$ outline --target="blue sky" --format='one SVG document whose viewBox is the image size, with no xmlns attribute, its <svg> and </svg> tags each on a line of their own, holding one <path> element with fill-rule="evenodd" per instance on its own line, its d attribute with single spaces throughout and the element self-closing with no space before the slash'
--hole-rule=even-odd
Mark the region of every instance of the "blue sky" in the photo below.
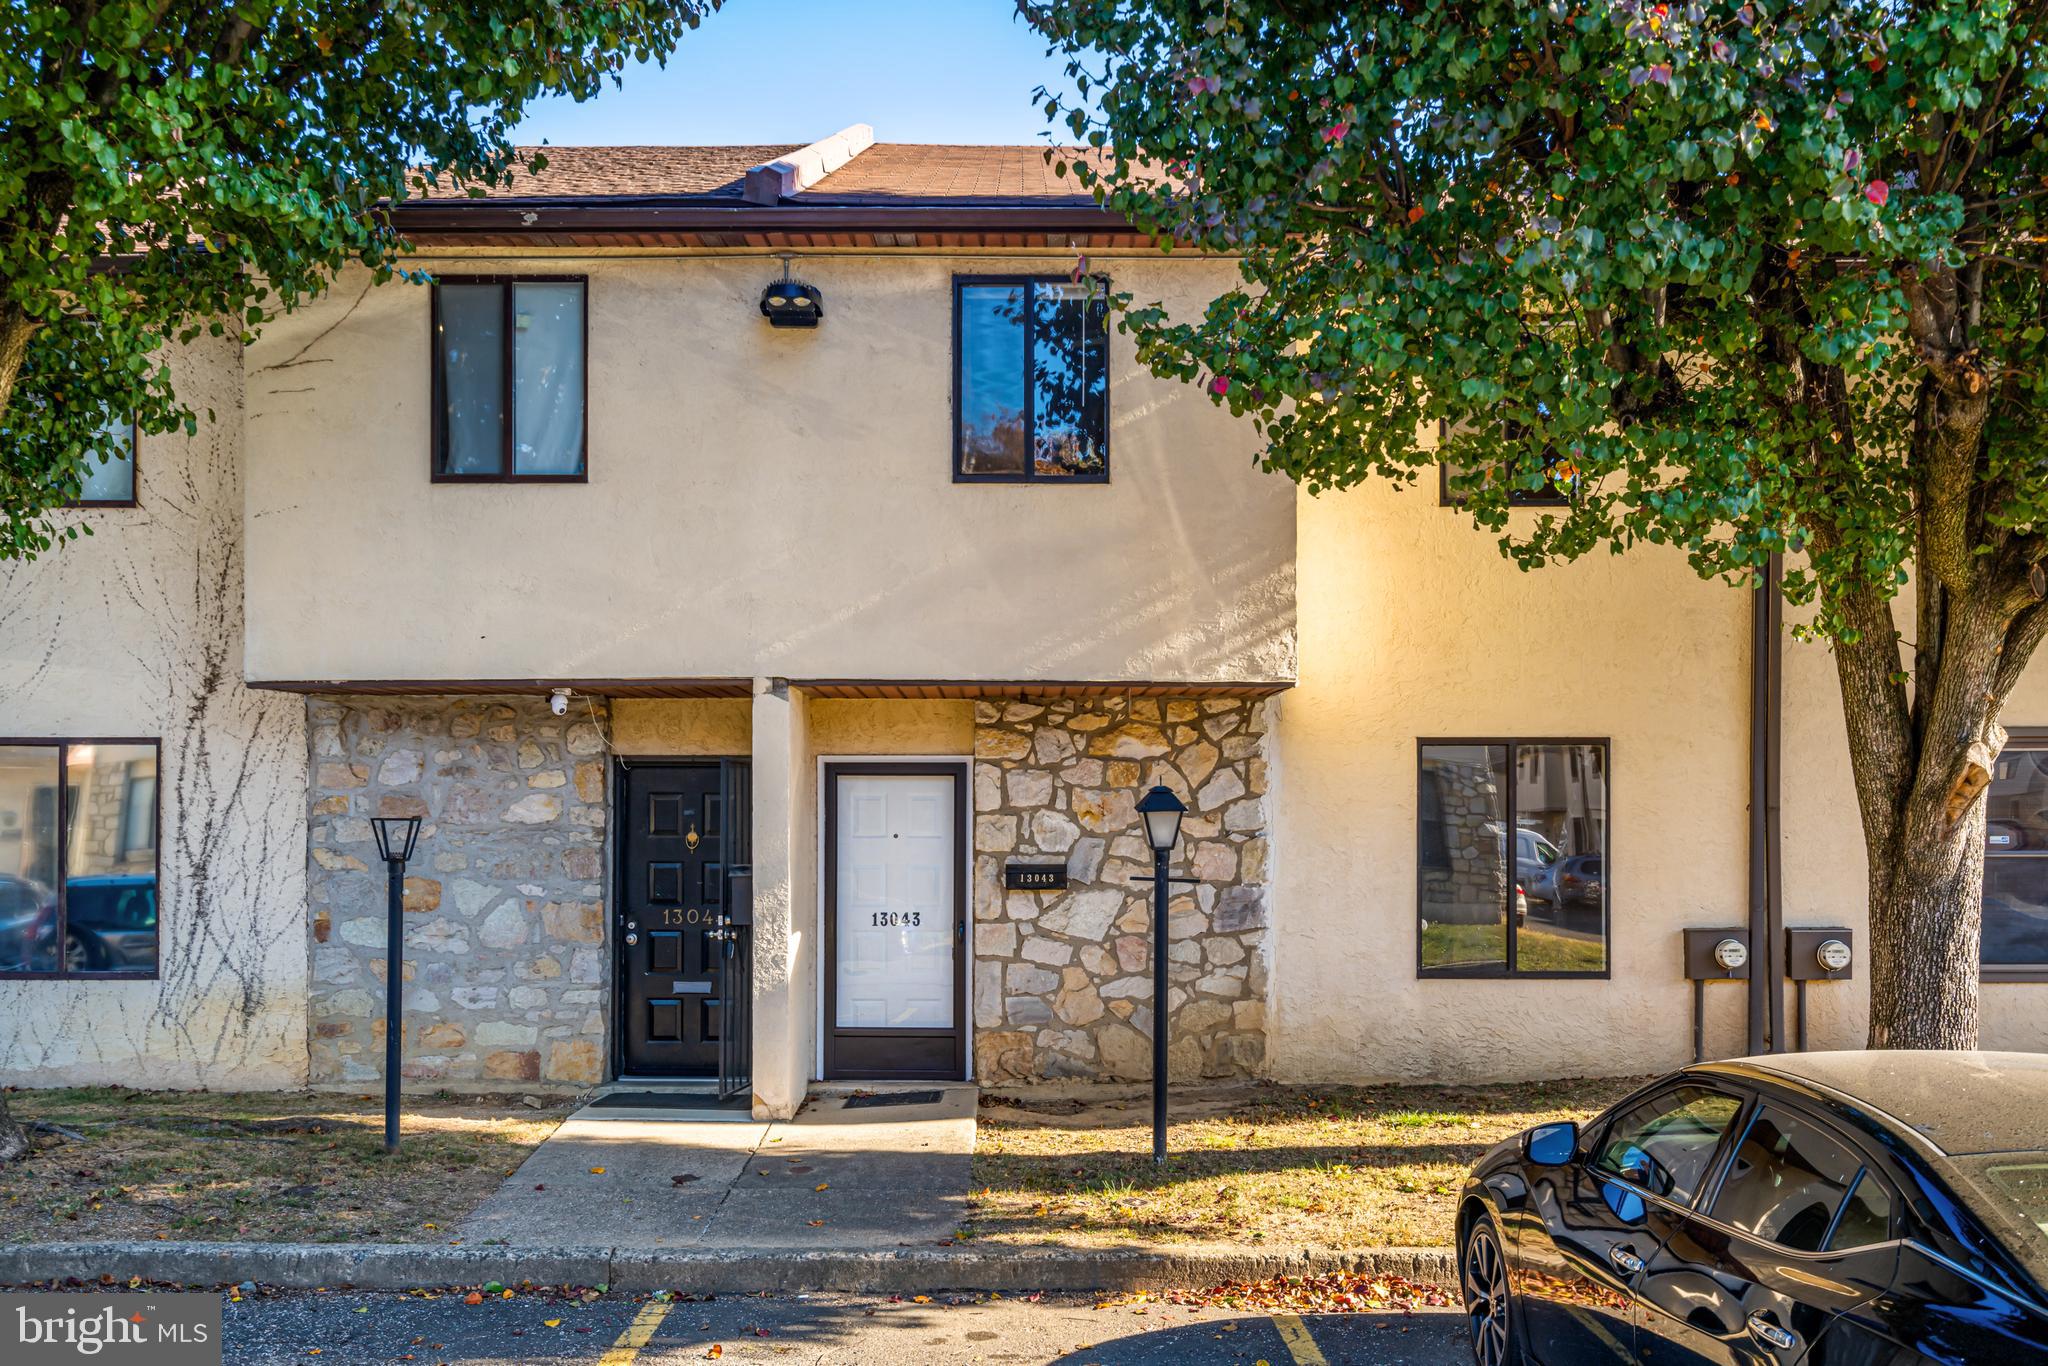
<svg viewBox="0 0 2048 1366">
<path fill-rule="evenodd" d="M 879 141 L 1035 144 L 1048 126 L 1031 93 L 1040 84 L 1068 90 L 1062 61 L 1045 55 L 1045 42 L 1015 16 L 1009 0 L 728 0 L 684 39 L 664 67 L 649 64 L 627 69 L 622 86 L 583 104 L 560 98 L 536 104 L 517 130 L 518 141 L 592 145 L 808 142 L 856 122 L 872 123 Z"/>
</svg>

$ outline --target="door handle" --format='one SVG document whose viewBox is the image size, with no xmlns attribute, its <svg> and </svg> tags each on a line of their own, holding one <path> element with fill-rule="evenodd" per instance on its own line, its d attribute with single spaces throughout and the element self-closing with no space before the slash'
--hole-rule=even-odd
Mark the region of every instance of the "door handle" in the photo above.
<svg viewBox="0 0 2048 1366">
<path fill-rule="evenodd" d="M 1617 1245 L 1609 1249 L 1609 1258 L 1612 1263 L 1626 1274 L 1633 1275 L 1641 1271 L 1645 1261 L 1626 1246 Z"/>
<path fill-rule="evenodd" d="M 638 941 L 638 937 L 637 933 L 629 933 L 625 937 L 625 943 L 628 945 L 635 945 Z"/>
<path fill-rule="evenodd" d="M 1777 1324 L 1765 1312 L 1757 1311 L 1747 1316 L 1746 1325 L 1751 1335 L 1765 1345 L 1776 1350 L 1783 1351 L 1791 1349 L 1796 1343 L 1795 1335 Z"/>
</svg>

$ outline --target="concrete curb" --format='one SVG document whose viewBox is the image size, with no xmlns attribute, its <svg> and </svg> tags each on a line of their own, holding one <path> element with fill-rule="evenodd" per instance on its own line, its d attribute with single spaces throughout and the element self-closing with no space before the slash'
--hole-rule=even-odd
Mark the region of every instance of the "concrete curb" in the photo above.
<svg viewBox="0 0 2048 1366">
<path fill-rule="evenodd" d="M 0 1246 L 0 1285 L 69 1279 L 95 1281 L 104 1276 L 193 1285 L 225 1285 L 247 1280 L 282 1288 L 353 1287 L 384 1290 L 485 1284 L 607 1285 L 616 1290 L 670 1290 L 697 1294 L 777 1291 L 924 1292 L 939 1289 L 1002 1291 L 1200 1289 L 1228 1281 L 1348 1270 L 1449 1286 L 1455 1282 L 1449 1249 L 1419 1248 L 1336 1250 L 1309 1248 L 1289 1253 L 1207 1248 L 1170 1251 L 1111 1249 L 913 1249 L 883 1252 L 556 1247 L 132 1242 Z"/>
</svg>

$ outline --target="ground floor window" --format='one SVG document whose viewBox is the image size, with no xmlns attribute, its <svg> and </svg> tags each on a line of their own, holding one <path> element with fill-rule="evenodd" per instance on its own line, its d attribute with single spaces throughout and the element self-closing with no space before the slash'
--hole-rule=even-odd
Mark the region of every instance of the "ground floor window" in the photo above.
<svg viewBox="0 0 2048 1366">
<path fill-rule="evenodd" d="M 73 741 L 0 739 L 0 976 L 152 976 L 157 968 L 158 741 L 153 740 Z"/>
<path fill-rule="evenodd" d="M 2048 975 L 2048 733 L 2013 738 L 1998 758 L 1988 796 L 1981 957 L 1986 975 Z"/>
<path fill-rule="evenodd" d="M 1424 740 L 1419 747 L 1418 834 L 1419 971 L 1425 976 L 1600 976 L 1608 971 L 1608 745 L 1604 740 Z"/>
</svg>

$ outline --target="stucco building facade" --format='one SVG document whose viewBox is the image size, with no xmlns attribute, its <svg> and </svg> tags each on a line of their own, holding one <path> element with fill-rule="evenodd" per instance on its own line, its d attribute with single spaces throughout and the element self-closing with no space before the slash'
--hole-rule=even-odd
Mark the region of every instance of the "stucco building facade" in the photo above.
<svg viewBox="0 0 2048 1366">
<path fill-rule="evenodd" d="M 1693 1040 L 1681 931 L 1752 923 L 1755 602 L 1655 548 L 1525 575 L 1431 485 L 1310 497 L 1256 466 L 1256 436 L 1195 389 L 1148 375 L 1088 292 L 1091 278 L 1191 313 L 1232 278 L 1231 262 L 1161 252 L 1052 177 L 1035 150 L 870 146 L 860 134 L 813 149 L 551 149 L 555 175 L 480 200 L 426 199 L 400 210 L 433 285 L 345 276 L 246 350 L 205 342 L 174 357 L 200 432 L 139 439 L 130 505 L 78 508 L 93 534 L 0 574 L 0 899 L 0 1080 L 359 1088 L 382 1075 L 386 879 L 371 820 L 420 818 L 404 888 L 408 1084 L 484 1091 L 722 1075 L 764 1114 L 789 1114 L 817 1077 L 971 1077 L 987 1084 L 1147 1077 L 1155 1008 L 1139 795 L 1164 784 L 1188 803 L 1168 932 L 1175 1079 L 1471 1079 L 1645 1072 L 1686 1060 Z M 1864 871 L 1828 652 L 1783 636 L 1773 834 L 1778 919 L 1851 931 L 1856 970 L 1806 993 L 1814 1045 L 1861 1042 Z M 2048 726 L 2048 684 L 2032 677 L 2005 718 L 2020 737 L 1993 789 L 1996 936 L 1987 931 L 1986 1046 L 2048 1047 L 2048 940 L 2027 847 L 2048 793 L 2026 726 Z M 1745 989 L 1708 990 L 1709 1052 L 1745 1051 Z M 815 327 L 763 315 L 785 274 L 812 288 Z"/>
</svg>

